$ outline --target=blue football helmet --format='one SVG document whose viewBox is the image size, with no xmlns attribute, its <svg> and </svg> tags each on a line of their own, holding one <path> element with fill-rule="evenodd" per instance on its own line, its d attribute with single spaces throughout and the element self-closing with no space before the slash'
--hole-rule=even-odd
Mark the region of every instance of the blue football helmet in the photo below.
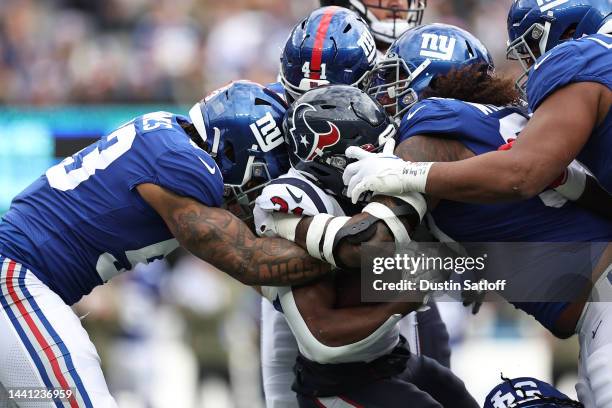
<svg viewBox="0 0 612 408">
<path fill-rule="evenodd" d="M 348 9 L 334 6 L 317 9 L 304 20 L 294 27 L 281 55 L 280 80 L 285 89 L 288 101 L 292 102 L 298 98 L 307 91 L 322 85 L 333 84 L 339 84 L 359 86 L 373 67 L 376 59 L 376 48 L 374 39 L 366 23 L 356 14 Z"/>
<path fill-rule="evenodd" d="M 528 73 L 534 62 L 542 55 L 562 42 L 571 39 L 578 39 L 585 35 L 595 34 L 601 29 L 604 22 L 612 13 L 612 0 L 514 0 L 508 14 L 507 27 L 509 37 L 507 51 L 508 59 L 519 60 L 523 68 L 523 73 L 516 81 L 517 88 L 524 97 Z"/>
<path fill-rule="evenodd" d="M 225 187 L 225 201 L 227 206 L 235 203 L 239 204 L 241 212 L 239 216 L 245 220 L 251 217 L 251 206 L 259 191 L 272 180 L 285 173 L 289 168 L 289 161 L 282 131 L 282 123 L 287 107 L 284 101 L 277 94 L 261 85 L 248 81 L 236 81 L 215 91 L 191 108 L 189 115 L 203 141 L 207 151 L 215 160 L 221 170 Z"/>
<path fill-rule="evenodd" d="M 423 16 L 427 5 L 427 0 L 399 0 L 390 4 L 385 0 L 372 1 L 366 2 L 359 0 L 320 0 L 322 6 L 336 5 L 348 8 L 358 13 L 368 24 L 376 40 L 380 43 L 389 45 L 403 34 L 406 30 L 421 25 Z M 373 11 L 380 10 L 386 13 L 387 17 L 382 19 L 378 18 Z"/>
<path fill-rule="evenodd" d="M 421 94 L 430 84 L 437 75 L 444 75 L 452 71 L 473 66 L 481 67 L 484 72 L 492 74 L 494 70 L 493 60 L 487 48 L 475 37 L 466 31 L 452 25 L 440 24 L 429 24 L 408 31 L 392 44 L 384 58 L 377 64 L 367 82 L 367 92 L 381 103 L 389 113 L 397 120 L 419 100 Z"/>
<path fill-rule="evenodd" d="M 518 378 L 510 380 L 502 377 L 504 382 L 495 387 L 487 396 L 483 408 L 579 408 L 584 406 L 580 403 L 573 400 L 549 384 L 533 378 L 527 377 Z"/>
</svg>

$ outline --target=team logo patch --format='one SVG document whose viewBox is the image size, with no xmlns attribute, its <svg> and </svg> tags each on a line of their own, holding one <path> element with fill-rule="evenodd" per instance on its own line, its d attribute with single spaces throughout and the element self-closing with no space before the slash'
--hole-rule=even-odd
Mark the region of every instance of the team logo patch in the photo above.
<svg viewBox="0 0 612 408">
<path fill-rule="evenodd" d="M 376 44 L 371 32 L 366 30 L 361 36 L 357 43 L 362 49 L 367 57 L 369 63 L 375 62 L 376 56 Z"/>
<path fill-rule="evenodd" d="M 420 54 L 422 56 L 430 58 L 448 61 L 452 59 L 456 43 L 456 38 L 449 38 L 448 36 L 429 33 L 424 33 L 422 36 L 422 42 Z"/>
<path fill-rule="evenodd" d="M 340 140 L 340 131 L 334 124 L 328 121 L 329 131 L 323 133 L 315 131 L 308 122 L 305 114 L 310 111 L 316 112 L 315 108 L 309 104 L 303 103 L 296 107 L 293 113 L 293 127 L 289 130 L 294 142 L 294 152 L 297 156 L 306 161 L 311 161 L 317 156 L 321 156 L 326 148 L 333 146 Z"/>
<path fill-rule="evenodd" d="M 552 9 L 557 6 L 567 3 L 570 0 L 537 0 L 537 3 L 540 8 L 540 12 L 545 12 Z"/>
<path fill-rule="evenodd" d="M 250 128 L 263 152 L 268 152 L 284 143 L 283 136 L 271 112 L 266 112 L 266 114 L 255 122 L 250 125 Z"/>
</svg>

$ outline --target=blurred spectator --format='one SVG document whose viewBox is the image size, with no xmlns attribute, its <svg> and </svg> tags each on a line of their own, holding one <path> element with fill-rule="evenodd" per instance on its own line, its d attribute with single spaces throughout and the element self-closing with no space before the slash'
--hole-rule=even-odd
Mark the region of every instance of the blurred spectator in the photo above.
<svg viewBox="0 0 612 408">
<path fill-rule="evenodd" d="M 232 80 L 245 78 L 264 83 L 274 81 L 278 70 L 280 50 L 292 26 L 319 4 L 318 0 L 237 0 L 222 2 L 206 0 L 4 0 L 0 2 L 0 103 L 42 105 L 55 104 L 126 103 L 193 103 L 211 90 Z M 509 0 L 430 0 L 425 20 L 455 24 L 473 31 L 491 50 L 501 72 L 509 67 L 505 60 L 505 18 Z"/>
</svg>

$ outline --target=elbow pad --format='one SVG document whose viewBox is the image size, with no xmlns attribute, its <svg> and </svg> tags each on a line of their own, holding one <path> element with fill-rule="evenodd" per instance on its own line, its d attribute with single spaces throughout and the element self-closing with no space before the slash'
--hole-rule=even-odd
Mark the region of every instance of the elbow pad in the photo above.
<svg viewBox="0 0 612 408">
<path fill-rule="evenodd" d="M 393 315 L 375 331 L 366 338 L 354 343 L 336 347 L 326 346 L 314 337 L 300 313 L 294 299 L 291 288 L 283 287 L 277 289 L 283 312 L 288 323 L 298 343 L 299 351 L 308 359 L 323 364 L 328 364 L 363 361 L 368 362 L 388 353 L 396 346 L 399 340 L 399 328 L 398 323 L 403 317 L 399 314 Z"/>
</svg>

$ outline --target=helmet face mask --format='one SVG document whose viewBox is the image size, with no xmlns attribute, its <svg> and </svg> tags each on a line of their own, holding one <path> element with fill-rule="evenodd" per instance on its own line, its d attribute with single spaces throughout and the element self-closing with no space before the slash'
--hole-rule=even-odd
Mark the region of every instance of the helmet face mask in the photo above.
<svg viewBox="0 0 612 408">
<path fill-rule="evenodd" d="M 380 42 L 387 44 L 391 43 L 402 35 L 407 30 L 421 25 L 423 17 L 427 4 L 427 0 L 402 0 L 397 7 L 389 7 L 385 5 L 385 0 L 370 1 L 354 0 L 349 0 L 350 6 L 361 15 L 368 23 L 376 39 Z M 377 14 L 387 15 L 382 18 L 378 17 Z"/>
<path fill-rule="evenodd" d="M 508 44 L 506 55 L 507 59 L 512 60 L 517 60 L 521 65 L 523 72 L 515 81 L 515 86 L 524 100 L 526 100 L 526 88 L 528 79 L 528 75 L 531 67 L 539 57 L 545 53 L 549 36 L 551 23 L 547 21 L 543 24 L 539 23 L 535 23 L 525 31 L 525 33 Z"/>
<path fill-rule="evenodd" d="M 411 85 L 417 78 L 427 67 L 432 62 L 428 58 L 419 66 L 415 69 L 411 70 L 403 59 L 394 53 L 389 53 L 386 57 L 377 64 L 372 72 L 367 85 L 367 93 L 381 104 L 385 108 L 386 112 L 390 115 L 397 121 L 415 104 L 418 102 L 418 95 Z"/>
<path fill-rule="evenodd" d="M 507 24 L 508 36 L 507 58 L 516 59 L 522 64 L 523 72 L 516 82 L 517 89 L 525 97 L 526 82 L 530 67 L 534 64 L 537 59 L 556 46 L 567 40 L 578 39 L 586 35 L 595 34 L 612 12 L 609 0 L 569 0 L 549 2 L 543 2 L 539 0 L 514 0 L 508 14 Z"/>
<path fill-rule="evenodd" d="M 224 184 L 224 208 L 228 209 L 235 215 L 244 221 L 250 221 L 253 217 L 252 210 L 255 204 L 255 199 L 260 195 L 262 190 L 273 180 L 267 165 L 265 162 L 255 162 L 250 165 L 250 171 L 248 170 L 244 178 L 249 180 L 240 185 Z"/>
</svg>

